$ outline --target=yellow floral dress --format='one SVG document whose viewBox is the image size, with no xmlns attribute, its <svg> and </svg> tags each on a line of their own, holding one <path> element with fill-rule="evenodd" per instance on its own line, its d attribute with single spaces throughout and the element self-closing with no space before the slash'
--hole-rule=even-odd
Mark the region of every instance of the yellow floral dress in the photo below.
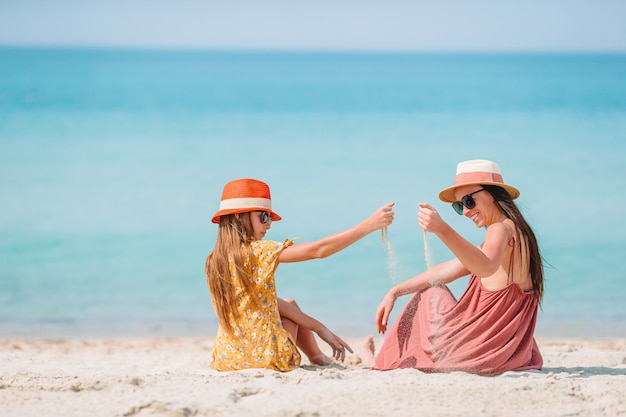
<svg viewBox="0 0 626 417">
<path fill-rule="evenodd" d="M 283 243 L 267 240 L 258 240 L 250 243 L 257 261 L 255 265 L 246 265 L 251 270 L 255 288 L 254 296 L 258 298 L 258 310 L 251 304 L 249 295 L 243 292 L 240 280 L 235 271 L 234 264 L 230 264 L 231 275 L 238 300 L 239 318 L 236 322 L 232 316 L 230 320 L 235 333 L 231 336 L 219 326 L 213 349 L 211 367 L 219 371 L 231 371 L 252 368 L 267 368 L 279 371 L 290 371 L 300 366 L 301 356 L 289 332 L 283 328 L 279 314 L 274 275 L 280 253 L 294 242 L 288 239 Z"/>
</svg>

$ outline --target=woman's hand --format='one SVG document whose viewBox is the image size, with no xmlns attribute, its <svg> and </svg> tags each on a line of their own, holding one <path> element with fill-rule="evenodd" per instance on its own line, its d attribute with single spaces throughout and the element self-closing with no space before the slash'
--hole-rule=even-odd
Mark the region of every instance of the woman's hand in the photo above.
<svg viewBox="0 0 626 417">
<path fill-rule="evenodd" d="M 419 225 L 423 230 L 427 232 L 431 232 L 436 234 L 443 229 L 446 224 L 441 218 L 437 211 L 430 205 L 426 203 L 419 203 L 418 221 Z"/>
<path fill-rule="evenodd" d="M 349 345 L 339 337 L 332 332 L 324 326 L 314 332 L 332 348 L 333 352 L 332 356 L 336 360 L 343 362 L 345 358 L 345 352 L 346 348 L 351 354 L 353 351 Z"/>
<path fill-rule="evenodd" d="M 380 333 L 385 333 L 387 328 L 388 320 L 395 303 L 396 297 L 389 291 L 385 296 L 377 309 L 376 314 L 376 319 L 377 331 Z"/>
</svg>

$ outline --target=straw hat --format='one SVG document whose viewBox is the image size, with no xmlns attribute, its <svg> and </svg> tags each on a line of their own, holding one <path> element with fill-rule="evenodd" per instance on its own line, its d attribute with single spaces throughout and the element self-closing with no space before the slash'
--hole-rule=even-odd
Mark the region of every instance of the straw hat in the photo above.
<svg viewBox="0 0 626 417">
<path fill-rule="evenodd" d="M 271 199 L 269 186 L 265 183 L 256 179 L 246 178 L 230 181 L 224 187 L 218 212 L 216 212 L 212 218 L 212 223 L 220 224 L 220 216 L 224 215 L 257 211 L 267 211 L 273 221 L 282 220 L 280 216 L 272 211 L 271 204 Z"/>
<path fill-rule="evenodd" d="M 462 186 L 471 185 L 496 185 L 506 190 L 513 200 L 520 196 L 520 191 L 512 186 L 505 184 L 499 167 L 495 162 L 487 160 L 470 160 L 458 163 L 454 185 L 443 190 L 439 194 L 440 200 L 451 203 L 456 201 L 455 193 L 455 189 Z"/>
</svg>

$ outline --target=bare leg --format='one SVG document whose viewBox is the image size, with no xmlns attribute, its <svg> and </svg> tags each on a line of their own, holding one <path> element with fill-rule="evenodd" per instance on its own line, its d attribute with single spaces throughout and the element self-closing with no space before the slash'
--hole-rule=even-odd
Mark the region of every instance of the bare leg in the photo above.
<svg viewBox="0 0 626 417">
<path fill-rule="evenodd" d="M 360 347 L 360 353 L 362 362 L 365 367 L 370 368 L 375 367 L 375 345 L 373 337 L 374 336 L 368 335 Z"/>
<path fill-rule="evenodd" d="M 281 320 L 284 328 L 290 332 L 294 338 L 298 347 L 307 357 L 310 363 L 316 365 L 328 365 L 334 363 L 332 359 L 325 355 L 320 349 L 312 331 L 311 330 L 299 325 L 291 320 L 281 316 Z M 299 309 L 299 307 L 295 301 L 295 300 L 287 298 L 286 301 Z"/>
</svg>

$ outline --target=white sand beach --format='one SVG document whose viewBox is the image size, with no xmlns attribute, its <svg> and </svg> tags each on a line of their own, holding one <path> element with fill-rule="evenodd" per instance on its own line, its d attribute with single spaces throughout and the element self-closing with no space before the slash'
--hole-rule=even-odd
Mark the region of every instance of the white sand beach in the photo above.
<svg viewBox="0 0 626 417">
<path fill-rule="evenodd" d="M 0 340 L 0 416 L 202 416 L 421 416 L 626 416 L 626 339 L 537 339 L 544 358 L 544 369 L 540 371 L 509 372 L 493 377 L 484 377 L 458 372 L 446 374 L 429 374 L 410 369 L 383 372 L 364 369 L 357 353 L 361 339 L 347 339 L 355 351 L 344 364 L 322 368 L 304 364 L 300 369 L 287 373 L 259 369 L 220 373 L 209 368 L 212 338 L 115 338 L 72 340 L 51 340 L 5 337 Z"/>
</svg>

